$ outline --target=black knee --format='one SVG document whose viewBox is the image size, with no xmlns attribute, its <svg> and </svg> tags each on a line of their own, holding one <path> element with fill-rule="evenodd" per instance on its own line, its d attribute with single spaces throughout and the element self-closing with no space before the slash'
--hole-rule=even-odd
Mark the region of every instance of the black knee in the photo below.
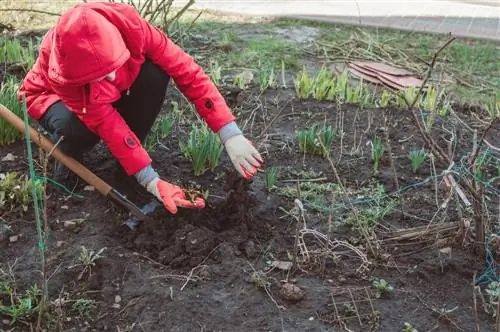
<svg viewBox="0 0 500 332">
<path fill-rule="evenodd" d="M 145 79 L 151 88 L 151 85 L 156 86 L 162 86 L 165 90 L 170 80 L 170 76 L 158 65 L 154 63 L 150 60 L 146 59 L 146 60 L 142 66 L 139 76 Z"/>
<path fill-rule="evenodd" d="M 71 156 L 75 156 L 83 153 L 89 150 L 99 142 L 99 137 L 90 131 L 75 114 L 70 111 L 62 102 L 57 102 L 50 107 L 45 114 L 38 122 L 50 133 L 50 137 L 54 144 L 59 142 L 58 148 L 59 148 L 65 153 Z"/>
</svg>

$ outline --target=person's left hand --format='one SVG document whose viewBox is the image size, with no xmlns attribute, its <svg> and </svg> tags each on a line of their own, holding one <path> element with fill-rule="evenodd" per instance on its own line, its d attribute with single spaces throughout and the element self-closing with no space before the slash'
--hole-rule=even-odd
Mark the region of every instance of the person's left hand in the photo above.
<svg viewBox="0 0 500 332">
<path fill-rule="evenodd" d="M 259 153 L 255 148 L 250 141 L 240 134 L 232 137 L 228 139 L 225 143 L 225 147 L 228 154 L 234 166 L 241 176 L 242 176 L 246 179 L 251 179 L 256 173 L 263 163 L 263 159 Z"/>
</svg>

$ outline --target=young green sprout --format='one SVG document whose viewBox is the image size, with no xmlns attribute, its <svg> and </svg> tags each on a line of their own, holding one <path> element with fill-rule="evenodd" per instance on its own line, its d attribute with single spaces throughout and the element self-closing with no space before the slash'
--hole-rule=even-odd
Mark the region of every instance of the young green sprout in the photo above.
<svg viewBox="0 0 500 332">
<path fill-rule="evenodd" d="M 299 99 L 305 99 L 309 98 L 312 93 L 313 85 L 313 81 L 310 77 L 307 71 L 304 68 L 304 70 L 298 73 L 296 78 L 294 82 L 295 90 L 296 94 Z"/>
<path fill-rule="evenodd" d="M 372 281 L 372 285 L 375 290 L 375 294 L 376 298 L 379 298 L 383 295 L 389 295 L 393 293 L 394 292 L 394 288 L 387 281 L 383 279 L 377 279 Z"/>
<path fill-rule="evenodd" d="M 315 100 L 321 101 L 326 99 L 327 101 L 330 97 L 330 100 L 333 100 L 333 96 L 330 92 L 335 90 L 335 78 L 332 72 L 323 66 L 316 76 L 313 81 L 312 89 L 312 95 Z"/>
<path fill-rule="evenodd" d="M 299 143 L 299 151 L 305 154 L 315 155 L 319 155 L 323 157 L 329 157 L 331 149 L 333 142 L 336 137 L 337 133 L 336 128 L 329 125 L 328 126 L 324 125 L 321 128 L 318 124 L 314 124 L 311 128 L 298 131 L 297 136 Z"/>
<path fill-rule="evenodd" d="M 389 91 L 384 89 L 382 92 L 378 101 L 379 107 L 383 108 L 387 108 L 390 104 L 393 98 L 393 96 Z"/>
<path fill-rule="evenodd" d="M 372 141 L 371 145 L 371 149 L 372 147 L 371 153 L 373 164 L 373 169 L 374 175 L 378 175 L 379 174 L 380 162 L 383 155 L 384 149 L 382 141 L 381 141 L 376 135 Z"/>
<path fill-rule="evenodd" d="M 192 161 L 195 176 L 201 175 L 208 170 L 214 171 L 217 166 L 218 166 L 221 154 L 223 150 L 223 146 L 218 136 L 209 130 L 206 124 L 202 123 L 200 127 L 193 124 L 187 142 L 184 143 L 180 142 L 180 149 L 185 156 Z"/>
<path fill-rule="evenodd" d="M 280 172 L 280 171 L 278 167 L 275 167 L 271 166 L 266 169 L 266 187 L 269 193 L 270 192 L 274 189 L 278 177 Z"/>
<path fill-rule="evenodd" d="M 162 117 L 159 119 L 159 123 L 158 127 L 159 131 L 158 134 L 160 139 L 164 139 L 168 137 L 170 134 L 174 124 L 174 119 L 171 115 L 167 115 L 167 116 Z"/>
<path fill-rule="evenodd" d="M 219 86 L 221 84 L 222 74 L 221 75 L 222 69 L 217 60 L 211 60 L 209 63 L 209 75 L 215 85 Z"/>
<path fill-rule="evenodd" d="M 406 322 L 405 322 L 402 330 L 400 331 L 403 332 L 418 332 L 410 323 Z"/>
<path fill-rule="evenodd" d="M 274 72 L 274 68 L 270 68 L 272 69 L 265 69 L 261 71 L 259 77 L 260 87 L 260 91 L 261 93 L 270 88 L 273 88 L 277 86 L 277 82 L 275 73 Z"/>
<path fill-rule="evenodd" d="M 419 150 L 414 150 L 410 152 L 409 153 L 408 158 L 410 159 L 412 167 L 413 172 L 416 173 L 428 157 L 428 152 L 423 148 Z"/>
</svg>

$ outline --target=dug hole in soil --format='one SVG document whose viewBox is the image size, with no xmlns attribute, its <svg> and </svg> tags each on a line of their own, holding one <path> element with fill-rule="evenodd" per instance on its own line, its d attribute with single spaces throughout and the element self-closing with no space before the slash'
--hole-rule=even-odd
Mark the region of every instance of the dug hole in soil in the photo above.
<svg viewBox="0 0 500 332">
<path fill-rule="evenodd" d="M 47 211 L 50 228 L 48 245 L 49 296 L 60 301 L 51 307 L 52 325 L 48 330 L 83 331 L 338 331 L 345 327 L 355 331 L 400 331 L 406 321 L 419 331 L 474 331 L 476 324 L 471 283 L 474 275 L 483 269 L 484 261 L 459 243 L 447 242 L 452 252 L 445 254 L 433 245 L 401 244 L 381 248 L 382 256 L 369 257 L 367 245 L 357 232 L 337 224 L 328 224 L 328 219 L 341 220 L 346 211 L 327 215 L 305 206 L 306 227 L 328 235 L 331 240 L 342 240 L 367 256 L 370 264 L 365 264 L 350 248 L 340 249 L 336 256 L 325 259 L 314 236 L 307 239 L 310 261 L 301 261 L 291 272 L 289 263 L 296 257 L 303 259 L 294 249 L 297 227 L 303 227 L 289 212 L 296 206 L 295 200 L 267 191 L 262 172 L 250 183 L 238 177 L 224 153 L 220 167 L 194 178 L 191 164 L 179 151 L 178 142 L 186 137 L 188 123 L 179 126 L 152 155 L 155 166 L 165 179 L 178 181 L 183 185 L 197 184 L 211 192 L 204 210 L 181 210 L 173 216 L 161 208 L 156 208 L 151 221 L 141 223 L 135 232 L 122 224 L 129 216 L 95 192 L 83 190 L 84 200 L 50 188 Z M 374 178 L 371 169 L 369 140 L 388 122 L 398 180 L 402 185 L 431 176 L 429 163 L 414 175 L 406 157 L 409 151 L 424 146 L 409 114 L 397 109 L 360 110 L 356 107 L 325 102 L 294 100 L 292 89 L 270 90 L 256 99 L 257 89 L 242 91 L 239 106 L 244 110 L 253 110 L 256 102 L 264 106 L 258 114 L 242 110 L 239 123 L 251 123 L 244 129 L 249 138 L 258 144 L 268 167 L 272 165 L 284 168 L 277 186 L 293 188 L 303 172 L 313 172 L 326 183 L 335 183 L 335 178 L 328 161 L 323 158 L 301 155 L 295 142 L 295 131 L 325 121 L 338 127 L 342 118 L 344 134 L 342 144 L 335 142 L 332 155 L 338 161 L 337 168 L 347 187 L 355 192 L 379 183 L 384 185 L 386 192 L 395 191 L 394 178 L 387 156 L 382 160 L 381 173 Z M 31 208 L 27 213 L 5 212 L 2 218 L 11 229 L 8 235 L 17 235 L 16 241 L 2 240 L 2 264 L 13 264 L 18 288 L 27 287 L 40 279 L 40 262 L 34 215 Z M 428 225 L 436 211 L 434 182 L 430 182 L 403 195 L 400 204 L 384 217 L 383 224 L 401 229 Z M 139 205 L 150 202 L 151 196 L 115 176 L 114 160 L 103 146 L 99 145 L 83 161 L 91 170 Z M 15 171 L 27 173 L 25 144 L 21 141 L 0 149 L 1 156 L 11 153 L 18 157 L 13 161 L 0 163 L 0 172 Z M 95 251 L 106 248 L 94 267 L 82 275 L 82 267 L 77 265 L 82 246 Z M 88 318 L 70 309 L 76 299 L 95 299 L 99 307 Z M 377 297 L 370 282 L 377 277 L 386 280 L 394 287 L 394 294 Z M 471 134 L 459 128 L 457 156 L 470 152 Z M 494 320 L 482 310 L 478 310 L 478 321 L 481 331 L 494 331 Z M 452 205 L 440 221 L 456 221 L 460 210 Z M 500 127 L 490 129 L 486 138 L 492 140 L 500 135 Z M 474 120 L 470 109 L 457 109 L 464 118 Z M 15 331 L 29 331 L 30 327 L 21 323 L 13 327 Z M 447 191 L 440 185 L 438 194 L 444 198 Z M 4 320 L 2 329 L 12 329 Z M 272 122 L 264 138 L 261 133 Z"/>
</svg>

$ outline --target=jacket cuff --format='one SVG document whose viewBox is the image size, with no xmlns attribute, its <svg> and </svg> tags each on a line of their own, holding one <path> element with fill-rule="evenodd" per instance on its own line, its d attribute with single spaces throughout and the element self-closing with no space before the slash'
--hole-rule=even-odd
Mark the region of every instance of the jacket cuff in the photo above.
<svg viewBox="0 0 500 332">
<path fill-rule="evenodd" d="M 159 177 L 158 173 L 152 168 L 151 164 L 150 164 L 133 175 L 141 186 L 146 187 L 154 179 Z"/>
<path fill-rule="evenodd" d="M 218 134 L 223 144 L 230 138 L 242 134 L 242 132 L 237 125 L 235 121 L 233 121 L 225 125 L 219 130 Z"/>
</svg>

